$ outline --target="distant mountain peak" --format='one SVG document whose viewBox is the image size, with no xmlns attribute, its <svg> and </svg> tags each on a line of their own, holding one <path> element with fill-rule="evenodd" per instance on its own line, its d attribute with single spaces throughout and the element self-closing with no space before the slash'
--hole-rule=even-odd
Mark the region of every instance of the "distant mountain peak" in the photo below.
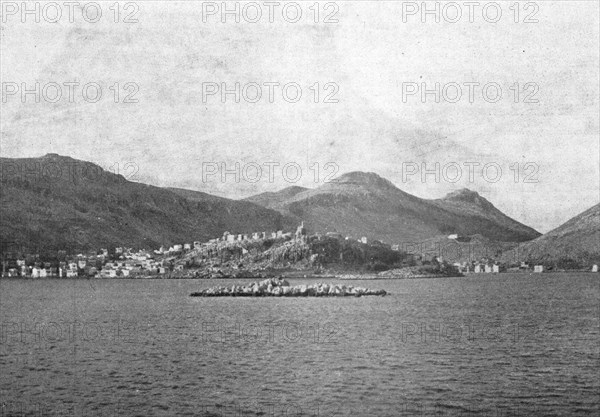
<svg viewBox="0 0 600 417">
<path fill-rule="evenodd" d="M 451 192 L 447 194 L 444 198 L 446 200 L 456 200 L 472 202 L 476 202 L 477 200 L 482 198 L 478 193 L 467 188 L 462 188 L 462 189 Z"/>
<path fill-rule="evenodd" d="M 63 160 L 67 160 L 71 161 L 76 159 L 74 159 L 68 156 L 64 156 L 57 153 L 48 153 L 41 157 L 41 159 L 48 159 L 58 161 Z"/>
<path fill-rule="evenodd" d="M 284 194 L 287 195 L 292 196 L 301 192 L 308 190 L 308 188 L 300 186 L 297 186 L 293 185 L 295 186 L 290 186 L 283 189 L 279 191 L 280 194 Z"/>
<path fill-rule="evenodd" d="M 467 188 L 463 188 L 447 194 L 442 200 L 451 202 L 456 203 L 461 203 L 470 205 L 478 207 L 487 211 L 492 210 L 497 210 L 493 205 L 493 204 L 476 192 L 471 190 Z"/>
<path fill-rule="evenodd" d="M 375 173 L 371 172 L 354 171 L 342 175 L 332 180 L 330 183 L 347 184 L 352 184 L 366 186 L 370 187 L 385 188 L 390 188 L 397 189 L 397 187 L 391 182 Z"/>
</svg>

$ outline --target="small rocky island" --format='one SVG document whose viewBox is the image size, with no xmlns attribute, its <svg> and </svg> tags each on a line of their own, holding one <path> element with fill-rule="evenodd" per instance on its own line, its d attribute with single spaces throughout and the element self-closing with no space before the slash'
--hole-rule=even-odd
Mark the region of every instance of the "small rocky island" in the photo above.
<svg viewBox="0 0 600 417">
<path fill-rule="evenodd" d="M 371 295 L 378 296 L 384 296 L 388 293 L 383 289 L 376 290 L 359 287 L 318 283 L 317 284 L 292 286 L 285 280 L 272 278 L 258 282 L 254 282 L 245 286 L 238 285 L 213 287 L 199 292 L 195 292 L 189 295 L 196 297 L 249 297 L 256 296 L 261 297 L 265 296 L 278 297 L 336 297 L 353 296 L 358 297 Z"/>
</svg>

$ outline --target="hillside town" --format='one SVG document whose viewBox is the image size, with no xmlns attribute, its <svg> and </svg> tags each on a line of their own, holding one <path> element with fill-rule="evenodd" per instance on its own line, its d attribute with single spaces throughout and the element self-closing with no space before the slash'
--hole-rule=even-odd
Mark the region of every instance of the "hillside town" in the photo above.
<svg viewBox="0 0 600 417">
<path fill-rule="evenodd" d="M 223 271 L 223 265 L 229 263 L 230 269 L 239 270 L 237 263 L 249 253 L 252 244 L 259 244 L 268 246 L 277 245 L 288 248 L 305 246 L 309 238 L 314 240 L 329 239 L 336 241 L 352 241 L 365 246 L 372 246 L 401 253 L 406 257 L 403 267 L 433 263 L 450 265 L 458 274 L 495 274 L 507 272 L 524 272 L 539 273 L 548 272 L 543 265 L 524 263 L 507 265 L 487 256 L 460 262 L 444 258 L 444 252 L 439 243 L 426 246 L 419 244 L 386 244 L 377 240 L 370 241 L 367 237 L 354 238 L 334 232 L 308 234 L 302 222 L 294 233 L 281 230 L 269 232 L 256 232 L 248 234 L 238 234 L 225 231 L 222 236 L 203 242 L 199 241 L 163 246 L 154 250 L 122 247 L 106 248 L 75 254 L 67 254 L 60 250 L 56 260 L 47 260 L 36 254 L 4 254 L 2 261 L 2 278 L 9 278 L 128 278 L 175 277 L 228 277 Z M 289 266 L 302 258 L 310 258 L 310 266 L 318 265 L 318 254 L 311 253 L 304 247 L 303 253 L 292 258 L 286 257 Z M 455 241 L 460 237 L 456 234 L 447 236 L 448 241 Z M 197 270 L 203 266 L 209 274 L 199 274 Z M 598 272 L 598 265 L 593 265 L 590 272 Z"/>
<path fill-rule="evenodd" d="M 270 240 L 290 240 L 294 234 L 279 230 L 268 233 L 264 232 L 255 232 L 251 234 L 233 234 L 227 231 L 220 237 L 205 242 L 195 241 L 191 243 L 176 244 L 168 247 L 162 246 L 157 250 L 138 249 L 122 247 L 117 247 L 112 250 L 106 248 L 73 255 L 62 254 L 64 260 L 52 261 L 41 259 L 39 254 L 5 254 L 2 263 L 2 277 L 48 278 L 52 277 L 59 278 L 91 277 L 106 278 L 130 278 L 165 275 L 185 269 L 183 265 L 176 260 L 187 254 L 194 253 L 201 256 L 209 256 L 216 254 L 224 249 L 232 249 L 250 241 Z M 295 237 L 301 239 L 304 234 L 303 224 L 298 227 Z"/>
</svg>

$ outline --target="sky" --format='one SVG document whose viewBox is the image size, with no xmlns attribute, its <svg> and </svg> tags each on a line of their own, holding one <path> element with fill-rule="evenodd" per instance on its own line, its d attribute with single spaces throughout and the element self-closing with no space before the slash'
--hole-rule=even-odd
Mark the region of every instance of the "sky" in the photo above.
<svg viewBox="0 0 600 417">
<path fill-rule="evenodd" d="M 544 233 L 600 201 L 599 54 L 599 2 L 587 1 L 495 2 L 481 2 L 471 10 L 466 2 L 425 2 L 430 13 L 423 14 L 422 2 L 383 1 L 316 2 L 228 2 L 229 14 L 223 14 L 222 2 L 171 1 L 106 2 L 99 1 L 100 8 L 55 6 L 39 1 L 39 23 L 34 13 L 22 15 L 20 2 L 4 2 L 0 11 L 0 71 L 2 86 L 0 153 L 3 157 L 29 157 L 55 153 L 91 161 L 141 183 L 198 190 L 234 199 L 295 185 L 313 188 L 348 171 L 376 172 L 406 192 L 425 198 L 439 198 L 462 187 L 477 191 L 506 214 Z M 40 94 L 22 94 L 23 89 L 35 90 L 38 82 Z"/>
</svg>

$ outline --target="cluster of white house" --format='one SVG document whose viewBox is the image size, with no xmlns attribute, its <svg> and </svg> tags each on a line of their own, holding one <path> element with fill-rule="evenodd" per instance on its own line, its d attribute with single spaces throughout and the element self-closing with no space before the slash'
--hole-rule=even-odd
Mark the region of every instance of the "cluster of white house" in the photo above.
<svg viewBox="0 0 600 417">
<path fill-rule="evenodd" d="M 452 264 L 457 268 L 459 272 L 464 273 L 473 273 L 477 274 L 482 273 L 501 273 L 501 265 L 496 263 L 462 262 L 463 263 L 457 262 Z M 532 268 L 534 273 L 541 273 L 545 271 L 543 265 L 536 265 Z M 531 270 L 530 266 L 526 263 L 522 262 L 520 267 L 516 269 L 523 270 Z"/>
<path fill-rule="evenodd" d="M 69 278 L 81 275 L 107 277 L 127 277 L 137 275 L 164 274 L 173 268 L 171 262 L 166 259 L 170 256 L 174 256 L 193 250 L 206 251 L 210 252 L 216 247 L 226 247 L 232 244 L 236 245 L 242 242 L 270 239 L 305 239 L 306 232 L 303 221 L 294 234 L 290 232 L 284 233 L 281 229 L 270 233 L 264 232 L 256 232 L 249 234 L 233 234 L 226 231 L 220 238 L 211 239 L 206 242 L 196 241 L 192 243 L 176 244 L 168 248 L 162 247 L 158 250 L 150 251 L 143 250 L 135 251 L 131 248 L 119 247 L 115 249 L 115 254 L 118 259 L 113 261 L 108 260 L 109 254 L 107 249 L 101 249 L 99 253 L 87 255 L 80 254 L 69 261 L 59 262 L 58 267 L 47 262 L 37 262 L 32 266 L 27 266 L 25 260 L 21 259 L 17 260 L 17 268 L 11 268 L 2 275 L 10 277 L 28 277 L 37 278 L 54 277 Z M 483 262 L 459 262 L 452 264 L 462 273 L 500 273 L 502 267 L 493 261 Z M 544 265 L 534 265 L 533 273 L 544 273 Z M 327 232 L 326 236 L 340 239 L 344 238 L 341 234 L 334 232 Z M 519 270 L 528 270 L 532 269 L 527 263 L 522 262 Z M 364 244 L 368 242 L 367 237 L 362 237 L 356 240 Z M 398 251 L 402 249 L 400 245 L 391 245 L 391 249 Z M 458 234 L 448 235 L 448 239 L 457 240 Z M 598 272 L 598 265 L 593 265 L 592 272 Z M 176 269 L 180 269 L 183 265 L 177 265 Z M 438 257 L 438 261 L 442 262 L 442 258 Z M 346 240 L 353 239 L 345 236 Z M 321 234 L 315 234 L 320 238 Z"/>
<path fill-rule="evenodd" d="M 302 222 L 298 227 L 295 233 L 287 232 L 285 233 L 281 230 L 270 232 L 255 232 L 247 234 L 235 234 L 225 231 L 221 237 L 208 240 L 207 242 L 194 241 L 193 243 L 176 244 L 167 248 L 161 245 L 160 249 L 153 251 L 157 255 L 172 255 L 193 250 L 201 249 L 204 247 L 224 243 L 233 244 L 237 242 L 243 242 L 270 239 L 283 239 L 295 237 L 298 238 L 305 235 L 304 223 Z M 364 238 L 366 244 L 366 238 Z"/>
<path fill-rule="evenodd" d="M 461 263 L 454 263 L 453 265 L 462 273 L 500 273 L 501 266 L 497 264 L 481 263 L 470 264 L 465 262 Z M 508 269 L 508 272 L 528 271 L 532 271 L 534 273 L 543 273 L 545 270 L 543 265 L 534 265 L 533 268 L 525 262 L 521 262 L 520 267 L 516 268 L 512 268 Z M 591 272 L 598 272 L 598 265 L 594 264 L 592 267 Z"/>
<path fill-rule="evenodd" d="M 205 246 L 217 244 L 222 242 L 231 243 L 272 238 L 274 239 L 279 238 L 283 238 L 293 235 L 290 233 L 284 233 L 280 230 L 268 234 L 265 232 L 256 232 L 251 234 L 232 234 L 226 231 L 221 238 L 210 239 L 209 241 L 205 242 L 195 241 L 193 243 L 176 244 L 168 248 L 161 246 L 158 250 L 154 250 L 155 255 L 173 255 L 193 250 L 194 249 L 200 249 Z"/>
<path fill-rule="evenodd" d="M 33 265 L 27 266 L 24 259 L 16 260 L 16 268 L 11 268 L 2 275 L 10 277 L 20 277 L 43 278 L 49 277 L 68 278 L 77 277 L 81 275 L 90 276 L 113 277 L 121 276 L 126 277 L 137 272 L 145 274 L 149 273 L 165 273 L 166 269 L 163 265 L 163 261 L 155 260 L 153 254 L 147 251 L 134 251 L 130 248 L 116 248 L 115 252 L 119 260 L 109 261 L 108 249 L 101 249 L 98 254 L 77 254 L 73 259 L 52 264 L 51 262 L 37 262 Z"/>
<path fill-rule="evenodd" d="M 58 267 L 54 266 L 54 268 L 50 262 L 38 262 L 34 265 L 27 266 L 25 260 L 19 259 L 21 260 L 17 260 L 17 268 L 10 268 L 4 275 L 8 277 L 27 277 L 36 278 L 57 277 L 64 278 L 77 277 L 79 274 L 79 270 L 85 268 L 85 261 L 80 261 L 60 262 Z"/>
<path fill-rule="evenodd" d="M 473 265 L 466 263 L 454 263 L 454 266 L 462 273 L 500 273 L 500 265 L 496 264 L 483 264 L 477 263 Z"/>
<path fill-rule="evenodd" d="M 160 274 L 164 274 L 169 271 L 164 265 L 164 260 L 160 260 L 154 259 L 153 255 L 143 251 L 132 254 L 128 257 L 114 261 L 105 263 L 99 272 L 99 276 L 108 278 L 119 277 L 127 277 L 135 275 Z"/>
</svg>

